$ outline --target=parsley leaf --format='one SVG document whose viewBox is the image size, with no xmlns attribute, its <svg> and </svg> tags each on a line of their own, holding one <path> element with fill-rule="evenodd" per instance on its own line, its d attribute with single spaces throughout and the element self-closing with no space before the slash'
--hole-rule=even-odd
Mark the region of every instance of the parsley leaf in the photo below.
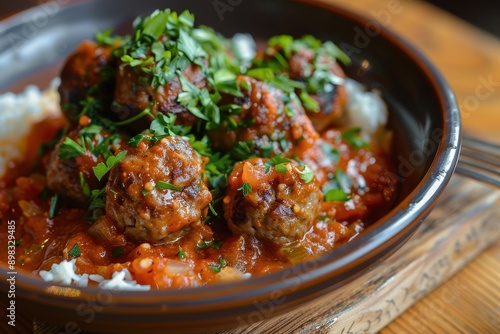
<svg viewBox="0 0 500 334">
<path fill-rule="evenodd" d="M 98 180 L 100 181 L 111 169 L 113 167 L 117 164 L 126 156 L 127 152 L 128 151 L 122 151 L 115 156 L 111 156 L 107 158 L 105 163 L 101 162 L 96 166 L 92 167 L 95 175 Z"/>
<path fill-rule="evenodd" d="M 328 202 L 345 202 L 349 200 L 351 200 L 350 199 L 349 195 L 344 192 L 343 190 L 337 189 L 329 189 L 325 195 L 325 201 Z"/>
<path fill-rule="evenodd" d="M 209 240 L 211 241 L 206 241 L 203 239 L 196 247 L 199 249 L 206 249 L 212 247 L 216 249 L 220 249 L 222 247 L 222 243 L 221 241 Z"/>
<path fill-rule="evenodd" d="M 221 269 L 227 265 L 227 261 L 223 258 L 220 258 L 219 263 L 217 265 L 213 266 L 209 266 L 209 267 L 212 271 L 217 272 L 217 273 L 221 271 Z"/>
<path fill-rule="evenodd" d="M 282 173 L 283 174 L 287 172 L 286 163 L 290 162 L 290 159 L 285 158 L 280 155 L 277 155 L 270 159 L 265 163 L 266 168 L 265 173 L 269 173 L 271 167 L 274 167 L 278 173 Z"/>
<path fill-rule="evenodd" d="M 327 158 L 329 159 L 331 163 L 335 164 L 338 163 L 338 162 L 340 158 L 340 153 L 338 149 L 332 147 L 331 144 L 327 143 L 322 143 L 321 145 L 321 149 L 323 153 L 325 153 Z"/>
<path fill-rule="evenodd" d="M 144 20 L 144 25 L 142 30 L 142 34 L 145 34 L 152 37 L 156 39 L 161 36 L 161 35 L 166 28 L 167 22 L 171 13 L 169 9 L 164 11 L 156 11 Z"/>
<path fill-rule="evenodd" d="M 199 109 L 198 104 L 201 94 L 201 90 L 195 86 L 185 78 L 183 74 L 179 70 L 178 75 L 181 84 L 182 92 L 177 95 L 177 100 L 181 105 L 185 107 L 195 116 L 201 119 L 207 121 L 211 120 Z"/>
<path fill-rule="evenodd" d="M 106 198 L 105 188 L 101 189 L 91 190 L 91 195 L 89 209 L 87 210 L 92 211 L 100 208 L 104 208 L 105 204 L 105 196 Z"/>
<path fill-rule="evenodd" d="M 95 39 L 98 44 L 102 46 L 112 46 L 117 42 L 122 40 L 122 37 L 112 37 L 111 35 L 113 31 L 110 27 L 104 31 L 100 32 L 96 32 Z"/>
<path fill-rule="evenodd" d="M 345 140 L 352 147 L 356 150 L 358 150 L 362 148 L 369 148 L 369 146 L 367 142 L 362 139 L 360 135 L 361 133 L 361 128 L 357 127 L 345 131 L 341 134 L 341 138 Z"/>
<path fill-rule="evenodd" d="M 342 168 L 338 167 L 335 173 L 335 179 L 339 186 L 341 190 L 342 190 L 346 193 L 350 193 L 353 183 L 349 176 L 346 174 Z"/>
<path fill-rule="evenodd" d="M 70 250 L 69 249 L 68 255 L 69 255 L 74 258 L 78 258 L 81 254 L 81 251 L 78 244 L 76 242 Z"/>
<path fill-rule="evenodd" d="M 84 177 L 83 172 L 80 172 L 79 174 L 79 178 L 80 188 L 82 191 L 83 195 L 88 196 L 90 196 L 91 192 L 90 187 L 88 183 Z"/>
<path fill-rule="evenodd" d="M 183 250 L 182 247 L 179 246 L 179 251 L 178 249 L 177 257 L 180 259 L 188 258 L 189 257 L 188 253 Z"/>
<path fill-rule="evenodd" d="M 307 92 L 301 90 L 300 95 L 300 99 L 302 102 L 305 109 L 309 111 L 315 112 L 319 112 L 320 110 L 320 106 L 319 102 L 310 96 Z"/>
<path fill-rule="evenodd" d="M 302 171 L 297 170 L 300 175 L 300 178 L 306 183 L 310 183 L 314 178 L 314 173 L 312 169 L 309 166 L 305 165 Z"/>
<path fill-rule="evenodd" d="M 205 51 L 201 48 L 200 44 L 194 39 L 184 30 L 179 30 L 178 50 L 182 52 L 191 62 L 195 62 L 199 58 L 208 56 Z"/>
<path fill-rule="evenodd" d="M 253 140 L 249 140 L 245 141 L 238 141 L 233 147 L 230 152 L 230 157 L 237 161 L 246 160 L 253 157 L 256 157 L 256 154 L 254 153 L 255 141 Z M 272 146 L 271 149 L 272 151 Z"/>
<path fill-rule="evenodd" d="M 243 195 L 243 196 L 247 196 L 248 194 L 252 192 L 252 186 L 248 182 L 244 182 L 242 186 L 236 190 L 242 191 Z"/>
<path fill-rule="evenodd" d="M 86 148 L 76 142 L 72 139 L 68 137 L 67 136 L 63 142 L 62 142 L 60 146 L 58 155 L 59 159 L 64 160 L 82 155 L 86 153 Z"/>
<path fill-rule="evenodd" d="M 63 202 L 61 198 L 60 198 L 58 194 L 56 194 L 51 198 L 49 210 L 49 218 L 51 219 L 55 218 L 59 211 L 62 206 Z"/>
<path fill-rule="evenodd" d="M 184 189 L 181 187 L 179 187 L 167 182 L 162 181 L 158 181 L 156 184 L 156 188 L 159 189 L 166 189 L 178 191 L 182 191 Z"/>
</svg>

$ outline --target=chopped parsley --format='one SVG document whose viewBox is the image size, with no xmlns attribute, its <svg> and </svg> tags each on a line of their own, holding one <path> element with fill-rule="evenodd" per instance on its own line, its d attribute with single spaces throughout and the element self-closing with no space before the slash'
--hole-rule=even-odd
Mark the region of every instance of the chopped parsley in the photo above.
<svg viewBox="0 0 500 334">
<path fill-rule="evenodd" d="M 213 271 L 217 273 L 221 271 L 221 269 L 227 265 L 227 261 L 223 258 L 220 258 L 219 261 L 220 262 L 216 265 L 209 266 L 209 268 Z"/>
<path fill-rule="evenodd" d="M 245 196 L 246 196 L 252 192 L 252 186 L 248 182 L 244 182 L 242 186 L 236 190 L 242 191 L 244 197 Z"/>
<path fill-rule="evenodd" d="M 49 218 L 51 219 L 55 218 L 63 204 L 63 200 L 60 198 L 58 194 L 57 194 L 53 196 L 50 201 L 49 214 Z"/>
<path fill-rule="evenodd" d="M 179 187 L 167 182 L 163 181 L 158 181 L 156 184 L 156 188 L 159 189 L 165 189 L 177 191 L 181 191 L 184 189 L 181 187 Z"/>
<path fill-rule="evenodd" d="M 271 167 L 275 168 L 276 172 L 281 173 L 283 174 L 287 172 L 287 168 L 285 164 L 290 162 L 290 159 L 285 158 L 280 155 L 277 155 L 265 162 L 266 170 L 264 172 L 269 173 Z"/>
<path fill-rule="evenodd" d="M 179 246 L 177 256 L 180 259 L 184 259 L 189 257 L 189 254 L 183 250 L 181 246 Z"/>
<path fill-rule="evenodd" d="M 340 153 L 338 149 L 332 147 L 331 144 L 327 143 L 322 143 L 321 145 L 321 149 L 322 151 L 331 162 L 332 163 L 337 164 L 340 158 Z"/>
<path fill-rule="evenodd" d="M 77 257 L 81 256 L 81 251 L 79 246 L 78 243 L 75 243 L 69 251 L 68 254 L 69 255 L 74 258 L 79 258 Z"/>
<path fill-rule="evenodd" d="M 345 131 L 341 134 L 341 138 L 345 140 L 350 146 L 356 150 L 358 150 L 364 148 L 369 148 L 369 146 L 367 142 L 361 138 L 361 128 L 357 127 L 356 128 L 352 128 Z"/>
<path fill-rule="evenodd" d="M 59 153 L 58 155 L 59 159 L 64 160 L 76 157 L 84 154 L 88 151 L 87 150 L 84 146 L 79 144 L 75 141 L 72 139 L 68 137 L 66 137 L 64 141 L 61 144 L 59 149 Z"/>
<path fill-rule="evenodd" d="M 322 190 L 325 195 L 325 201 L 329 202 L 333 201 L 338 202 L 344 202 L 350 200 L 351 188 L 353 187 L 353 183 L 349 176 L 348 176 L 339 165 L 333 177 L 324 185 Z"/>
<path fill-rule="evenodd" d="M 340 189 L 331 189 L 326 192 L 325 197 L 325 201 L 328 202 L 345 202 L 349 200 L 350 200 L 350 196 Z"/>
<path fill-rule="evenodd" d="M 297 170 L 300 175 L 300 178 L 306 183 L 311 183 L 314 178 L 314 173 L 312 169 L 309 166 L 305 165 L 302 171 L 298 170 Z"/>
<path fill-rule="evenodd" d="M 90 203 L 87 212 L 91 214 L 92 215 L 95 210 L 97 210 L 101 209 L 105 207 L 105 203 L 106 195 L 105 188 L 101 189 L 92 190 L 91 192 L 90 199 Z"/>
<path fill-rule="evenodd" d="M 116 36 L 112 36 L 113 28 L 112 30 L 111 28 L 101 32 L 97 32 L 95 36 L 95 40 L 99 45 L 104 46 L 112 46 L 116 44 L 117 42 L 121 42 L 122 41 L 122 37 Z"/>
<path fill-rule="evenodd" d="M 97 179 L 100 181 L 111 169 L 113 167 L 121 161 L 126 156 L 127 152 L 128 151 L 122 151 L 115 156 L 111 156 L 107 158 L 105 163 L 101 162 L 92 168 Z"/>
<path fill-rule="evenodd" d="M 212 247 L 216 249 L 220 249 L 222 246 L 222 242 L 213 240 L 207 241 L 203 239 L 196 247 L 199 249 L 206 249 Z"/>
<path fill-rule="evenodd" d="M 87 196 L 87 197 L 91 195 L 91 191 L 90 187 L 83 174 L 80 170 L 79 177 L 80 188 L 83 194 L 83 195 Z"/>
</svg>

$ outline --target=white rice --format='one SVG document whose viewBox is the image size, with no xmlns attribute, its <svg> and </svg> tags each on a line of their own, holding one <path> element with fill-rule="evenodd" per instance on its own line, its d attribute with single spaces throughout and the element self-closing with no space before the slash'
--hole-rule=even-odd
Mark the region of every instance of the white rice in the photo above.
<svg viewBox="0 0 500 334">
<path fill-rule="evenodd" d="M 4 175 L 10 163 L 21 160 L 23 158 L 27 143 L 26 138 L 33 125 L 50 116 L 55 116 L 60 113 L 59 100 L 57 89 L 59 83 L 59 79 L 54 79 L 51 84 L 50 87 L 43 92 L 35 86 L 28 86 L 21 94 L 6 93 L 0 96 L 0 177 Z"/>
<path fill-rule="evenodd" d="M 345 83 L 348 97 L 344 114 L 345 116 L 345 127 L 360 127 L 364 133 L 370 135 L 374 134 L 387 124 L 388 118 L 388 110 L 386 105 L 381 96 L 379 91 L 375 90 L 371 91 L 366 89 L 362 84 L 352 79 L 348 78 Z"/>
<path fill-rule="evenodd" d="M 150 290 L 150 285 L 141 285 L 132 279 L 130 272 L 126 269 L 113 273 L 112 278 L 108 280 L 104 279 L 102 276 L 94 274 L 90 275 L 87 274 L 79 275 L 75 273 L 76 269 L 76 259 L 69 261 L 65 260 L 57 264 L 53 264 L 50 271 L 40 271 L 40 275 L 44 281 L 58 283 L 64 285 L 72 285 L 80 287 L 88 286 L 89 280 L 99 283 L 98 286 L 103 289 L 118 290 L 139 290 L 141 291 Z"/>
</svg>

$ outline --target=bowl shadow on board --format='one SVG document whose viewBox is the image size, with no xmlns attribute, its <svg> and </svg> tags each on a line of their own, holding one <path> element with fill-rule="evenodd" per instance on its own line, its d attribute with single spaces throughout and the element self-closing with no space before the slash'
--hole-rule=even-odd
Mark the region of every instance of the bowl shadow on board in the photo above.
<svg viewBox="0 0 500 334">
<path fill-rule="evenodd" d="M 0 68 L 0 91 L 17 90 L 28 82 L 44 87 L 57 75 L 66 56 L 85 38 L 93 38 L 96 32 L 112 27 L 119 33 L 130 31 L 130 24 L 137 15 L 146 15 L 156 8 L 170 8 L 179 12 L 187 9 L 196 15 L 196 24 L 209 25 L 226 36 L 239 32 L 249 32 L 258 40 L 265 40 L 275 34 L 288 34 L 298 37 L 309 33 L 323 40 L 332 40 L 351 56 L 353 64 L 345 69 L 349 76 L 381 91 L 390 108 L 390 126 L 394 133 L 393 157 L 398 170 L 401 189 L 395 208 L 357 238 L 333 252 L 314 261 L 242 282 L 215 285 L 185 290 L 145 292 L 114 292 L 85 288 L 61 288 L 22 273 L 18 274 L 16 297 L 17 309 L 39 319 L 89 331 L 112 333 L 161 332 L 204 332 L 231 328 L 250 322 L 260 303 L 272 301 L 274 310 L 265 316 L 282 314 L 336 289 L 379 264 L 402 245 L 412 235 L 429 212 L 451 176 L 458 157 L 460 138 L 460 125 L 457 106 L 451 91 L 435 68 L 413 48 L 371 19 L 360 17 L 349 12 L 313 1 L 233 1 L 231 6 L 227 1 L 131 1 L 103 0 L 97 1 L 82 1 L 62 6 L 31 36 L 23 35 L 30 18 L 40 13 L 40 7 L 19 14 L 0 25 Z M 1 291 L 7 291 L 7 268 L 1 267 Z M 225 6 L 215 7 L 222 2 Z"/>
</svg>

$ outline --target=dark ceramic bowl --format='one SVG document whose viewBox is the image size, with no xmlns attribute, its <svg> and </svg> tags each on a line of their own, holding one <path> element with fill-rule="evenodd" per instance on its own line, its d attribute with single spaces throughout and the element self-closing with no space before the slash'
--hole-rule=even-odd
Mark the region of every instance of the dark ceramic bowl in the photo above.
<svg viewBox="0 0 500 334">
<path fill-rule="evenodd" d="M 93 288 L 59 289 L 35 277 L 17 273 L 16 308 L 38 318 L 107 333 L 208 331 L 238 326 L 238 319 L 248 319 L 259 303 L 274 300 L 272 316 L 300 307 L 306 302 L 340 288 L 344 284 L 381 263 L 383 259 L 395 251 L 413 234 L 430 211 L 452 175 L 459 154 L 460 136 L 459 112 L 451 90 L 436 69 L 416 50 L 400 38 L 374 21 L 317 1 L 227 1 L 119 0 L 81 1 L 71 4 L 61 0 L 49 2 L 51 9 L 41 6 L 8 19 L 0 25 L 0 91 L 18 90 L 28 82 L 46 86 L 51 78 L 57 75 L 64 58 L 85 38 L 92 38 L 96 31 L 116 26 L 119 32 L 126 32 L 134 16 L 147 14 L 157 8 L 171 8 L 177 11 L 188 9 L 196 15 L 197 23 L 211 26 L 229 37 L 238 32 L 249 32 L 257 39 L 263 40 L 275 34 L 312 35 L 335 42 L 351 56 L 353 63 L 347 70 L 350 76 L 381 91 L 390 108 L 391 115 L 390 124 L 395 134 L 394 158 L 397 165 L 402 189 L 395 208 L 357 238 L 333 252 L 314 261 L 244 281 L 183 290 L 168 290 L 149 292 L 104 292 Z M 0 289 L 7 290 L 7 268 L 0 268 Z M 216 9 L 215 4 L 227 4 Z"/>
</svg>

